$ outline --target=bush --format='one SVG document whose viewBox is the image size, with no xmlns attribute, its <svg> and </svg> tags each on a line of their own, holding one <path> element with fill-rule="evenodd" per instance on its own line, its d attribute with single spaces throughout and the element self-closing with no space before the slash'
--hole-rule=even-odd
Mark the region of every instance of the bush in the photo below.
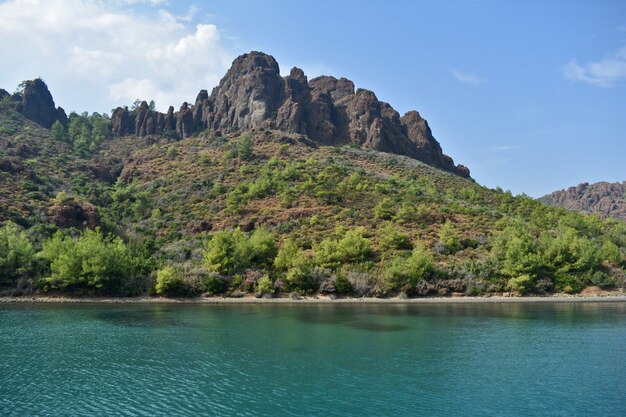
<svg viewBox="0 0 626 417">
<path fill-rule="evenodd" d="M 374 210 L 374 214 L 377 219 L 385 220 L 389 220 L 393 218 L 396 213 L 394 201 L 391 198 L 385 197 L 377 204 Z"/>
<path fill-rule="evenodd" d="M 206 291 L 209 294 L 218 294 L 223 292 L 225 288 L 224 281 L 216 274 L 209 274 L 206 278 L 204 282 Z"/>
<path fill-rule="evenodd" d="M 272 282 L 268 275 L 264 276 L 258 280 L 256 288 L 256 293 L 261 295 L 264 294 L 270 294 L 274 293 L 273 283 Z"/>
<path fill-rule="evenodd" d="M 180 271 L 170 265 L 168 265 L 157 271 L 157 276 L 155 288 L 156 293 L 160 295 L 182 295 L 185 291 L 184 280 Z"/>
<path fill-rule="evenodd" d="M 397 250 L 409 250 L 413 248 L 412 244 L 407 234 L 402 232 L 390 224 L 386 224 L 383 228 L 380 233 L 379 239 L 379 245 L 380 249 L 384 251 Z"/>
<path fill-rule="evenodd" d="M 534 279 L 529 275 L 521 275 L 514 278 L 510 278 L 508 281 L 507 288 L 511 291 L 513 291 L 523 295 L 530 291 L 534 285 Z"/>
</svg>

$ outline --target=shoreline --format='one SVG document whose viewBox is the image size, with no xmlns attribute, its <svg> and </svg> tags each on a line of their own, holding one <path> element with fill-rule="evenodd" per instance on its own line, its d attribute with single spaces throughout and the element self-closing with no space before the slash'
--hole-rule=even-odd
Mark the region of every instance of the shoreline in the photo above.
<svg viewBox="0 0 626 417">
<path fill-rule="evenodd" d="M 189 305 L 193 304 L 210 305 L 243 304 L 280 304 L 303 305 L 325 304 L 329 305 L 346 304 L 482 304 L 505 303 L 573 303 L 596 302 L 626 302 L 626 295 L 622 292 L 616 292 L 612 294 L 596 295 L 577 295 L 559 294 L 548 296 L 531 296 L 527 297 L 513 296 L 487 296 L 477 297 L 467 296 L 408 298 L 395 297 L 391 298 L 334 298 L 322 296 L 303 297 L 296 299 L 290 297 L 258 298 L 253 296 L 238 298 L 216 297 L 184 298 L 147 297 L 130 297 L 126 298 L 106 297 L 35 296 L 16 296 L 0 297 L 0 304 L 174 304 Z"/>
</svg>

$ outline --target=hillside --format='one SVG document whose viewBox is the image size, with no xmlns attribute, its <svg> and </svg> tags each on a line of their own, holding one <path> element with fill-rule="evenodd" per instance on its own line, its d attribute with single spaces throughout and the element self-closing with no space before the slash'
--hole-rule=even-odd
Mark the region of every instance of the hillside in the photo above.
<svg viewBox="0 0 626 417">
<path fill-rule="evenodd" d="M 581 212 L 597 214 L 603 217 L 611 217 L 626 220 L 626 181 L 621 183 L 598 182 L 593 184 L 583 183 L 567 189 L 556 191 L 539 199 L 547 204 Z"/>
<path fill-rule="evenodd" d="M 626 258 L 626 224 L 546 206 L 528 198 L 482 187 L 469 178 L 469 171 L 442 153 L 425 121 L 414 111 L 401 118 L 370 92 L 352 91 L 348 81 L 321 77 L 306 84 L 298 71 L 283 79 L 270 56 L 254 53 L 240 57 L 210 96 L 201 92 L 195 105 L 164 115 L 153 110 L 146 102 L 105 115 L 71 114 L 66 120 L 45 93 L 38 108 L 56 109 L 44 122 L 28 111 L 27 90 L 42 87 L 37 80 L 25 83 L 23 94 L 6 95 L 0 104 L 0 282 L 5 294 L 51 293 L 134 295 L 154 292 L 167 295 L 311 293 L 363 296 L 481 294 L 509 291 L 520 293 L 577 292 L 590 285 L 611 288 L 624 285 Z M 317 119 L 320 100 L 326 101 L 329 118 Z M 322 136 L 319 126 L 328 128 Z"/>
</svg>

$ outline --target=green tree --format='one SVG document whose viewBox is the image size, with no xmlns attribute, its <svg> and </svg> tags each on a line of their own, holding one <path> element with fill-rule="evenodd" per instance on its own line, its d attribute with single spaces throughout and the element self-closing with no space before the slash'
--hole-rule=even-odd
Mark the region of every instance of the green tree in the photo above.
<svg viewBox="0 0 626 417">
<path fill-rule="evenodd" d="M 35 254 L 33 247 L 25 231 L 20 230 L 16 224 L 9 221 L 0 229 L 0 285 L 4 285 L 11 284 L 16 278 L 28 276 L 33 274 Z"/>
<path fill-rule="evenodd" d="M 69 137 L 67 132 L 64 126 L 59 121 L 55 121 L 52 126 L 50 131 L 53 138 L 56 140 L 63 142 L 67 142 L 69 141 Z"/>
<path fill-rule="evenodd" d="M 414 286 L 426 278 L 433 270 L 434 266 L 432 256 L 428 250 L 418 245 L 412 252 L 410 256 L 405 258 L 401 257 L 396 258 L 390 261 L 383 272 L 383 277 L 387 286 L 391 290 L 398 289 L 407 284 Z"/>
<path fill-rule="evenodd" d="M 458 234 L 454 226 L 450 220 L 446 220 L 440 229 L 439 236 L 439 240 L 445 247 L 449 252 L 454 254 L 459 251 L 462 247 Z"/>
<path fill-rule="evenodd" d="M 374 214 L 376 218 L 383 220 L 389 220 L 393 218 L 396 213 L 395 203 L 391 198 L 385 197 L 377 204 L 374 210 Z"/>
<path fill-rule="evenodd" d="M 253 142 L 250 136 L 246 134 L 241 137 L 238 142 L 237 148 L 239 159 L 243 161 L 247 161 L 253 158 Z"/>
<path fill-rule="evenodd" d="M 170 265 L 166 265 L 166 266 L 157 271 L 157 275 L 155 287 L 155 292 L 160 295 L 182 295 L 184 291 L 184 283 L 181 271 Z"/>
<path fill-rule="evenodd" d="M 69 289 L 83 288 L 95 290 L 99 292 L 110 293 L 118 291 L 122 282 L 138 272 L 133 268 L 137 264 L 128 248 L 120 238 L 109 235 L 105 237 L 100 230 L 85 230 L 76 241 L 58 231 L 52 238 L 45 241 L 39 256 L 50 263 L 51 276 L 45 279 L 44 283 L 50 288 Z"/>
<path fill-rule="evenodd" d="M 277 255 L 278 250 L 277 248 L 274 234 L 270 232 L 264 227 L 258 227 L 252 234 L 249 241 L 253 254 L 252 262 L 260 266 L 270 267 Z"/>
<path fill-rule="evenodd" d="M 205 265 L 209 271 L 227 275 L 231 275 L 244 270 L 251 265 L 255 255 L 254 249 L 245 234 L 238 229 L 232 232 L 226 231 L 220 231 L 215 233 L 208 242 L 203 254 Z"/>
</svg>

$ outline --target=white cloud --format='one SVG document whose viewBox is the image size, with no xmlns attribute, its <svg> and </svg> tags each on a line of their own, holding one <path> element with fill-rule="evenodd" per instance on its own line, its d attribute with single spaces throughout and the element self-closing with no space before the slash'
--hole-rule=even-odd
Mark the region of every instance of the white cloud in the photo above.
<svg viewBox="0 0 626 417">
<path fill-rule="evenodd" d="M 10 0 L 0 3 L 0 40 L 0 53 L 6 65 L 0 76 L 0 86 L 11 90 L 22 80 L 42 76 L 48 84 L 57 103 L 69 110 L 109 111 L 114 106 L 131 103 L 137 98 L 156 101 L 157 108 L 164 111 L 170 104 L 178 107 L 184 101 L 193 101 L 199 89 L 211 89 L 225 73 L 233 57 L 225 45 L 218 28 L 211 24 L 190 24 L 198 10 L 194 5 L 182 16 L 177 16 L 166 10 L 168 0 L 115 0 L 106 2 L 101 0 Z M 135 8 L 129 5 L 140 3 L 148 7 Z"/>
<path fill-rule="evenodd" d="M 474 74 L 467 73 L 457 70 L 451 70 L 452 75 L 458 82 L 470 85 L 476 86 L 484 83 L 486 80 Z"/>
<path fill-rule="evenodd" d="M 492 148 L 492 152 L 504 152 L 517 150 L 521 148 L 519 145 L 500 145 L 496 146 L 493 146 Z"/>
<path fill-rule="evenodd" d="M 564 76 L 572 81 L 583 82 L 594 86 L 603 87 L 612 87 L 620 84 L 626 80 L 626 45 L 613 54 L 599 61 L 580 65 L 574 59 L 563 68 Z"/>
</svg>

